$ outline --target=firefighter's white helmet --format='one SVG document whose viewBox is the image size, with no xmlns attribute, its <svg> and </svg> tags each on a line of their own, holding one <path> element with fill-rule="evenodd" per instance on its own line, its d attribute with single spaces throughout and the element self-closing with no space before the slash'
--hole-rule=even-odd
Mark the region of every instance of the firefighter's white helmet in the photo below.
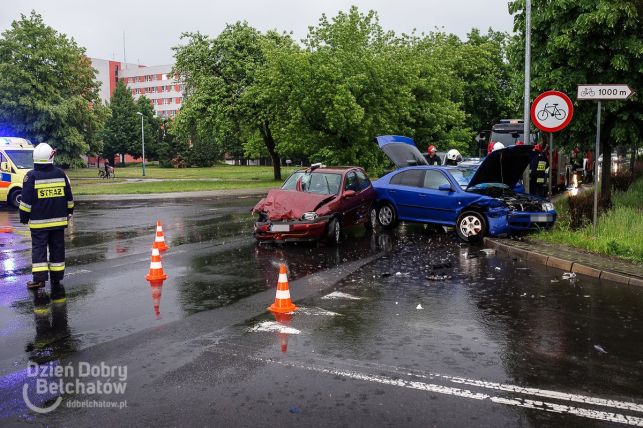
<svg viewBox="0 0 643 428">
<path fill-rule="evenodd" d="M 56 150 L 52 148 L 49 144 L 45 143 L 41 143 L 36 146 L 33 152 L 33 157 L 34 163 L 39 164 L 52 164 L 56 153 Z"/>
<path fill-rule="evenodd" d="M 446 157 L 448 161 L 449 160 L 459 162 L 462 160 L 462 157 L 460 153 L 457 149 L 450 149 L 447 153 Z"/>
<path fill-rule="evenodd" d="M 500 142 L 496 142 L 493 146 L 493 147 L 492 151 L 494 151 L 506 148 L 505 147 L 504 144 Z"/>
</svg>

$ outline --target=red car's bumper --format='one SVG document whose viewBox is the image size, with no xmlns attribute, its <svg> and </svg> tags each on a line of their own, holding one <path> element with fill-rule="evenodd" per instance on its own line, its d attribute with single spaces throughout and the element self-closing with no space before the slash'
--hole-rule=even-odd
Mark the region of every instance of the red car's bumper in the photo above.
<svg viewBox="0 0 643 428">
<path fill-rule="evenodd" d="M 254 237 L 261 242 L 283 242 L 306 241 L 312 241 L 319 240 L 325 237 L 329 218 L 318 218 L 312 221 L 270 222 L 255 222 Z"/>
</svg>

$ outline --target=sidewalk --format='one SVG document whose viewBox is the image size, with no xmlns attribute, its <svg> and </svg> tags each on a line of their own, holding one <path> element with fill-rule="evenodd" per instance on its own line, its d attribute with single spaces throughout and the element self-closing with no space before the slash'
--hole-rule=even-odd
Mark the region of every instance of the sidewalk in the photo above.
<svg viewBox="0 0 643 428">
<path fill-rule="evenodd" d="M 139 194 L 116 194 L 94 195 L 82 195 L 74 196 L 74 201 L 116 201 L 139 200 L 163 200 L 186 199 L 214 198 L 221 199 L 241 197 L 255 197 L 260 198 L 265 196 L 268 192 L 269 188 L 263 189 L 235 189 L 202 191 L 180 192 L 161 193 Z"/>
<path fill-rule="evenodd" d="M 643 266 L 630 262 L 602 255 L 591 253 L 561 245 L 538 242 L 529 239 L 521 240 L 489 238 L 485 238 L 485 245 L 498 251 L 502 252 L 551 267 L 592 277 L 632 285 L 643 286 Z"/>
</svg>

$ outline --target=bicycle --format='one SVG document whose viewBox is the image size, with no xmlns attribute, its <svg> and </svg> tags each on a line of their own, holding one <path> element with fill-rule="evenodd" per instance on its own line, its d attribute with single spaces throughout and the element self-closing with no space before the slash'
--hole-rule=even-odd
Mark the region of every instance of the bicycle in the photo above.
<svg viewBox="0 0 643 428">
<path fill-rule="evenodd" d="M 98 177 L 102 179 L 113 179 L 115 178 L 115 174 L 114 169 L 110 167 L 111 168 L 107 171 L 103 170 L 105 169 L 100 169 L 98 172 Z"/>
<path fill-rule="evenodd" d="M 586 96 L 592 97 L 595 96 L 595 93 L 593 89 L 591 88 L 584 88 L 582 92 L 581 91 L 581 96 L 585 97 Z"/>
<path fill-rule="evenodd" d="M 537 116 L 539 120 L 543 121 L 548 119 L 550 115 L 560 121 L 564 120 L 566 116 L 566 112 L 563 110 L 558 108 L 556 103 L 550 105 L 546 103 L 542 110 L 538 111 Z"/>
</svg>

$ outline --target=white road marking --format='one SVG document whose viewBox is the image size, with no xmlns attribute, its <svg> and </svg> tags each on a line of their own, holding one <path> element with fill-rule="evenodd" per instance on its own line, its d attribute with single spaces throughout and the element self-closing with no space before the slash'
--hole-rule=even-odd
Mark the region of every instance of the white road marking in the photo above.
<svg viewBox="0 0 643 428">
<path fill-rule="evenodd" d="M 341 314 L 323 309 L 318 307 L 309 308 L 307 307 L 303 307 L 299 306 L 296 312 L 293 313 L 305 315 L 316 316 L 341 316 Z"/>
<path fill-rule="evenodd" d="M 357 300 L 361 300 L 362 298 L 361 297 L 357 297 L 346 293 L 336 291 L 322 297 L 322 299 L 338 299 Z"/>
<path fill-rule="evenodd" d="M 252 327 L 247 330 L 249 332 L 274 332 L 290 334 L 300 334 L 299 330 L 293 328 L 274 321 L 266 321 Z"/>
<path fill-rule="evenodd" d="M 261 361 L 358 380 L 442 394 L 483 401 L 488 400 L 495 403 L 561 414 L 569 414 L 590 419 L 612 422 L 643 427 L 643 418 L 598 410 L 570 406 L 563 404 L 554 403 L 517 397 L 501 397 L 463 389 L 428 383 L 394 378 L 386 376 L 366 374 L 350 370 L 344 370 L 290 362 L 259 358 Z M 521 387 L 440 375 L 432 375 L 426 377 L 440 377 L 454 382 L 511 392 L 535 395 L 539 395 L 550 398 L 572 401 L 577 401 L 582 403 L 631 410 L 641 412 L 643 408 L 637 404 L 564 393 L 560 392 Z M 414 376 L 420 376 L 409 372 L 408 374 Z"/>
</svg>

